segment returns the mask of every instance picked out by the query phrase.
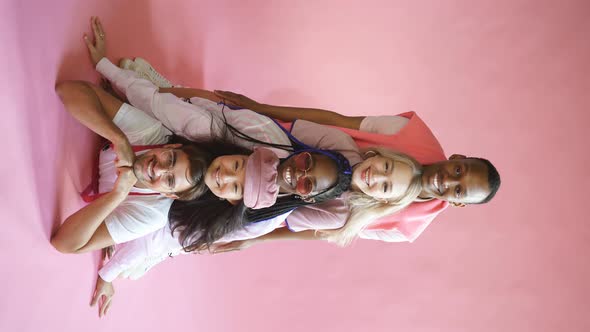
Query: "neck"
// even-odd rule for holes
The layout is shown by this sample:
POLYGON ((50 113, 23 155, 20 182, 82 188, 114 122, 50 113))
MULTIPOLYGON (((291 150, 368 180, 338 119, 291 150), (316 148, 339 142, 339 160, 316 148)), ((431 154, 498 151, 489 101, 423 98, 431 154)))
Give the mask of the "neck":
POLYGON ((424 182, 428 180, 424 178, 426 173, 425 170, 430 166, 424 166, 424 170, 422 174, 421 180, 422 188, 423 188, 421 192, 418 197, 419 198, 423 200, 429 200, 435 198, 425 190, 425 187, 424 182))
MULTIPOLYGON (((351 191, 357 192, 361 192, 360 188, 353 182, 355 181, 351 181, 350 190, 351 191)), ((354 173, 360 164, 360 163, 352 167, 352 172, 354 175, 354 173)))

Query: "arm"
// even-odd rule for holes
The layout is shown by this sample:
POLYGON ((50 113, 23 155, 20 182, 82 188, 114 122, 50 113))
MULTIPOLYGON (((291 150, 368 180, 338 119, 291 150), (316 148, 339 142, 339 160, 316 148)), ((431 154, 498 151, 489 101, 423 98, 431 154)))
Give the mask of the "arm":
POLYGON ((229 92, 216 90, 215 93, 218 97, 232 104, 249 109, 261 114, 286 122, 291 122, 297 119, 305 120, 325 125, 329 125, 358 130, 365 116, 346 116, 332 111, 312 108, 306 108, 279 106, 264 104, 259 103, 242 95, 229 92))
POLYGON ((234 241, 216 246, 213 250, 214 253, 220 253, 239 250, 243 250, 248 248, 255 244, 266 242, 270 242, 282 240, 321 240, 323 239, 322 235, 314 230, 309 230, 297 232, 290 231, 287 227, 282 227, 262 236, 253 239, 234 241))
POLYGON ((114 190, 103 195, 93 202, 67 218, 51 239, 51 244, 59 251, 63 253, 81 253, 106 247, 115 243, 114 242, 103 221, 120 204, 125 200, 131 188, 136 183, 136 179, 131 168, 119 168, 120 172, 114 190))
POLYGON ((321 236, 314 230, 309 230, 298 232, 294 232, 290 230, 286 227, 282 227, 277 229, 272 232, 255 239, 257 243, 265 242, 269 242, 281 240, 320 240, 321 236))
POLYGON ((222 102, 222 99, 220 98, 211 91, 199 89, 191 88, 160 88, 159 91, 161 93, 170 93, 180 98, 191 98, 196 97, 204 99, 207 99, 216 103, 222 102))

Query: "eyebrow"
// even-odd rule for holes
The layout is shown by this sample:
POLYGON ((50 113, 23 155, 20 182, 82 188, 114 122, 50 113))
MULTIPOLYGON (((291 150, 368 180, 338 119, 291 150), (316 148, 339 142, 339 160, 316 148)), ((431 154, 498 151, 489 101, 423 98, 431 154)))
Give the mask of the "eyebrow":
MULTIPOLYGON (((464 189, 463 197, 468 197, 469 192, 468 191, 468 187, 467 185, 463 185, 464 189)), ((465 171, 463 173, 464 175, 469 174, 470 169, 471 171, 471 166, 468 164, 466 164, 465 167, 465 171)))
POLYGON ((189 184, 194 185, 196 184, 193 181, 192 177, 190 176, 191 170, 190 166, 189 168, 188 166, 185 172, 185 178, 189 184))

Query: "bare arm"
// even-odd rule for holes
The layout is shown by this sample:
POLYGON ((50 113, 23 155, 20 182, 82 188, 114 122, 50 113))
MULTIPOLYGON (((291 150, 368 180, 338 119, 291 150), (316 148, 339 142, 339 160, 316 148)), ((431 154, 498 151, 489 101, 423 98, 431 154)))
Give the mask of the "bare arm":
POLYGON ((216 95, 216 94, 211 91, 199 89, 189 88, 160 88, 159 91, 161 93, 170 93, 180 98, 188 98, 197 97, 210 100, 217 103, 223 100, 216 95))
POLYGON ((248 109, 267 116, 286 122, 291 122, 297 119, 305 120, 325 125, 329 125, 359 130, 362 120, 366 117, 362 116, 346 116, 332 111, 312 108, 306 108, 279 106, 264 104, 259 103, 245 96, 231 92, 215 90, 215 95, 231 104, 248 109))
MULTIPOLYGON (((114 243, 103 222, 106 217, 124 200, 136 180, 130 167, 119 167, 120 173, 115 186, 115 190, 102 196, 92 203, 68 217, 51 239, 52 245, 61 252, 68 253, 79 253, 102 248, 114 243)), ((65 82, 57 85, 55 89, 62 100, 67 111, 75 118, 90 129, 114 143, 120 166, 132 166, 134 154, 126 137, 120 129, 112 122, 122 103, 101 89, 84 82, 65 82)))
POLYGON ((59 251, 63 253, 81 253, 103 248, 115 244, 107 229, 103 221, 108 215, 114 211, 116 207, 124 201, 133 186, 137 180, 131 168, 119 168, 117 181, 114 190, 103 195, 90 204, 68 217, 52 237, 51 242, 54 247, 59 251))
POLYGON ((309 230, 298 232, 291 231, 286 227, 282 227, 260 237, 252 239, 240 241, 235 241, 219 245, 213 249, 213 253, 219 253, 239 250, 243 250, 252 246, 252 245, 264 242, 270 242, 282 240, 321 240, 323 239, 322 235, 314 230, 309 230))
POLYGON ((81 253, 115 244, 104 225, 103 221, 126 197, 128 193, 117 191, 112 191, 102 196, 90 204, 76 212, 67 218, 51 239, 51 244, 59 251, 63 253, 81 253), (96 231, 103 225, 100 232, 96 231))

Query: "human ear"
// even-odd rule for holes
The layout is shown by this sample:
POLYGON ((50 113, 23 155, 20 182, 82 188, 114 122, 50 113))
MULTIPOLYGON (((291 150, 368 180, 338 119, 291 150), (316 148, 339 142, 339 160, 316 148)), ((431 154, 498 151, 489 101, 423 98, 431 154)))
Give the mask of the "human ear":
POLYGON ((462 159, 466 159, 467 157, 464 155, 458 154, 454 154, 450 156, 449 159, 450 160, 462 159))
POLYGON ((378 154, 374 151, 366 151, 363 156, 364 156, 364 159, 367 159, 375 156, 378 154))

